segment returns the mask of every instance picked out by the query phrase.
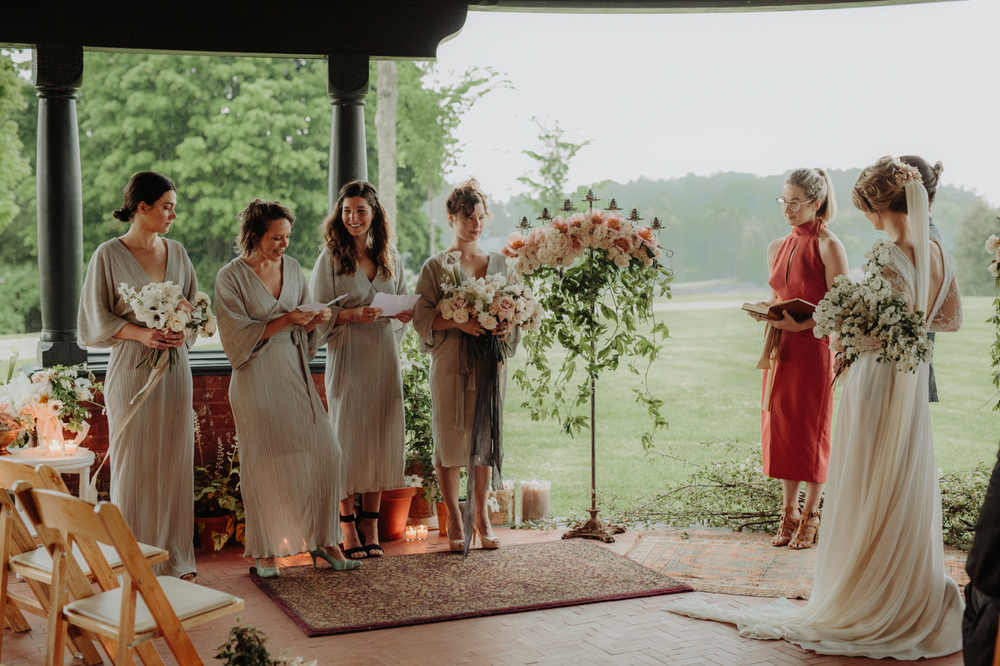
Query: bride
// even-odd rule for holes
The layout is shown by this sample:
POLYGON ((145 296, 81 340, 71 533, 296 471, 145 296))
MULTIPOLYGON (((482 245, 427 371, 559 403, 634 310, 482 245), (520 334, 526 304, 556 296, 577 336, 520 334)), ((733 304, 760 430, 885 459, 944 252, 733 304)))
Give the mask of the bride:
MULTIPOLYGON (((897 371, 893 363, 878 363, 874 352, 861 354, 847 372, 835 428, 827 490, 825 537, 820 543, 811 598, 803 608, 785 600, 741 610, 720 609, 702 601, 676 602, 663 609, 689 616, 735 623, 743 636, 762 639, 783 639, 822 654, 908 659, 943 656, 961 650, 962 601, 956 583, 945 575, 939 490, 934 457, 928 401, 928 363, 921 363, 914 373, 897 371)), ((896 158, 884 157, 862 171, 854 187, 852 201, 878 231, 884 231, 893 245, 882 275, 906 297, 911 309, 925 312, 929 331, 956 331, 962 323, 961 301, 951 261, 938 242, 929 239, 927 194, 917 170, 896 158)))

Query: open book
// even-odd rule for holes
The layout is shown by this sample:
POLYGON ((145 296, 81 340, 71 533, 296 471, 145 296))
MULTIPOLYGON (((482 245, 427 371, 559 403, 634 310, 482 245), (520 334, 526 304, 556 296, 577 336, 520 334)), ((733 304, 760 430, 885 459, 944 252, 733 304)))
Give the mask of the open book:
POLYGON ((746 311, 758 314, 772 320, 779 320, 783 318, 783 312, 787 310, 795 320, 800 322, 812 316, 813 312, 815 311, 816 305, 807 301, 798 298, 777 302, 769 306, 755 303, 744 303, 741 308, 746 311))

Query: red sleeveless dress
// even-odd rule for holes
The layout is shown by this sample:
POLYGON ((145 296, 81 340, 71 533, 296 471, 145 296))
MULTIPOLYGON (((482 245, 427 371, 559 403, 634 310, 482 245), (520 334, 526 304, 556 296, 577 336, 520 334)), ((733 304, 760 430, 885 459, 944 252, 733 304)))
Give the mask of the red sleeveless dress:
MULTIPOLYGON (((766 393, 769 371, 774 373, 769 404, 762 406, 761 429, 763 472, 772 478, 825 483, 830 455, 833 408, 833 353, 828 349, 828 339, 817 339, 811 329, 799 332, 782 331, 778 359, 771 370, 764 370, 764 389, 766 393)), ((792 228, 791 234, 784 239, 775 257, 769 283, 779 300, 800 298, 815 304, 827 294, 825 267, 819 252, 818 233, 824 224, 820 221, 814 221, 792 228)))

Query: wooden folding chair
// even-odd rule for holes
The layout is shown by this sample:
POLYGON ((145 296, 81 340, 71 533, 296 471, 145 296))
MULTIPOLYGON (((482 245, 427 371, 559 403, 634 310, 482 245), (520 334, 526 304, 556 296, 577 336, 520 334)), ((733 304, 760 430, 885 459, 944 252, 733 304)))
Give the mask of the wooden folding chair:
MULTIPOLYGON (((22 613, 27 612, 47 619, 49 614, 49 586, 52 576, 52 561, 31 521, 17 509, 8 491, 19 481, 27 481, 34 486, 68 494, 68 490, 58 472, 44 464, 35 468, 22 464, 0 459, 0 504, 0 594, 0 616, 4 617, 15 632, 29 631, 30 626, 22 613), (7 590, 10 574, 17 574, 24 578, 32 594, 28 595, 7 590)), ((78 630, 72 629, 70 637, 76 651, 86 664, 101 664, 103 660, 91 641, 78 630)), ((140 543, 141 550, 151 563, 166 561, 169 557, 167 551, 140 543)), ((111 546, 102 546, 114 573, 124 572, 124 564, 111 546)), ((90 576, 90 570, 78 550, 76 555, 85 574, 90 576)), ((0 656, 2 651, 3 634, 0 630, 0 656)))
POLYGON ((15 493, 25 512, 34 523, 55 563, 52 574, 47 653, 47 665, 62 664, 66 627, 77 627, 98 636, 106 646, 113 642, 116 650, 108 652, 114 664, 131 664, 135 654, 146 663, 161 663, 150 640, 162 636, 179 664, 202 664, 187 634, 187 629, 239 611, 245 606, 240 598, 199 585, 167 576, 156 577, 117 507, 109 503, 100 503, 96 507, 83 500, 49 490, 33 489, 30 483, 18 482, 15 493), (99 544, 112 545, 124 563, 121 585, 105 559, 99 544), (72 553, 75 545, 89 566, 100 592, 95 592, 72 553))

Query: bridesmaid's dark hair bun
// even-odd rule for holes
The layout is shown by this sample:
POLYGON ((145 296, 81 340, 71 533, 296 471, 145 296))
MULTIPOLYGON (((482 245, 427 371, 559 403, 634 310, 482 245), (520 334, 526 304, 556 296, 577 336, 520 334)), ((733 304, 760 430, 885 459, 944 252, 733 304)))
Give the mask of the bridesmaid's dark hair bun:
POLYGON ((238 215, 240 226, 234 249, 238 255, 247 257, 255 250, 260 238, 267 232, 270 221, 287 219, 290 224, 294 224, 295 218, 290 209, 286 206, 276 201, 269 201, 256 198, 238 215))
POLYGON ((174 183, 167 177, 156 172, 139 172, 132 176, 124 190, 123 205, 112 213, 113 217, 123 222, 131 222, 140 202, 152 206, 166 191, 177 191, 174 183))
MULTIPOLYGON (((471 215, 476 205, 481 203, 488 218, 492 216, 489 210, 488 196, 482 190, 479 181, 474 178, 470 178, 453 189, 446 201, 446 211, 451 216, 464 216, 471 215)), ((448 222, 452 224, 451 217, 448 222)))

